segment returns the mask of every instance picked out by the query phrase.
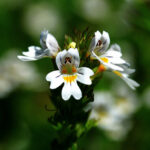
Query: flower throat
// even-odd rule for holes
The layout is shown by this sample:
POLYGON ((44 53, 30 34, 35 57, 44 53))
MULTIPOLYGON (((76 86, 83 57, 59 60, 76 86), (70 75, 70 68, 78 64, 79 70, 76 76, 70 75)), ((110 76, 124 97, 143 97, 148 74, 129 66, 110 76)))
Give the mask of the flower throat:
POLYGON ((62 67, 62 73, 65 74, 70 74, 71 75, 77 72, 77 70, 74 64, 72 64, 72 59, 70 57, 66 57, 64 63, 62 67))

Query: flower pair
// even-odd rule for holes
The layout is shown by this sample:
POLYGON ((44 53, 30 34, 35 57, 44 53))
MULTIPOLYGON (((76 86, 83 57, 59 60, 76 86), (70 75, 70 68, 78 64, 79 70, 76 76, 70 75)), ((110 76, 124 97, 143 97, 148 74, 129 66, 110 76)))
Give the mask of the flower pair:
POLYGON ((28 52, 24 52, 22 53, 26 56, 19 56, 17 57, 23 61, 28 61, 37 60, 42 58, 46 56, 55 57, 56 57, 56 63, 59 70, 53 71, 47 74, 46 79, 47 81, 51 82, 50 87, 50 89, 55 89, 62 85, 64 82, 64 85, 62 89, 62 97, 65 101, 66 100, 70 99, 71 95, 77 100, 81 99, 82 95, 82 93, 80 89, 77 84, 77 81, 87 85, 91 85, 92 83, 90 77, 90 76, 94 75, 94 72, 90 69, 86 67, 83 67, 79 68, 80 60, 80 58, 79 53, 77 48, 75 48, 75 42, 72 42, 70 45, 71 48, 68 51, 66 50, 59 52, 59 47, 57 42, 55 38, 51 34, 46 31, 45 31, 41 33, 40 41, 42 48, 37 47, 33 46, 29 47, 29 51, 28 52))
POLYGON ((76 99, 78 100, 79 99, 82 97, 82 93, 80 89, 77 84, 77 81, 87 85, 91 85, 92 83, 90 77, 91 76, 94 74, 92 70, 86 67, 83 67, 79 68, 80 60, 79 53, 77 48, 71 48, 67 51, 68 50, 63 50, 61 53, 60 51, 56 57, 56 63, 59 70, 50 72, 46 77, 46 80, 51 82, 50 89, 55 89, 61 85, 63 82, 64 84, 64 85, 62 89, 62 97, 64 100, 68 100, 71 96, 71 95, 76 99))

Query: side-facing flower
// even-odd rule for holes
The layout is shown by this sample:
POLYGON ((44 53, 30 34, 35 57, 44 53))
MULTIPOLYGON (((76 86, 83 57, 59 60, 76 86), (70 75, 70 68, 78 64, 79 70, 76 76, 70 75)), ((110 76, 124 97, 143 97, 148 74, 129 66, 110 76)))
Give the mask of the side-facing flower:
POLYGON ((101 64, 102 64, 108 68, 115 70, 122 71, 123 71, 123 67, 122 69, 121 67, 117 65, 120 64, 126 64, 126 62, 121 58, 122 54, 120 48, 117 44, 112 45, 110 48, 111 49, 108 49, 110 42, 109 34, 107 32, 103 31, 102 35, 99 31, 95 32, 95 36, 93 38, 91 42, 90 47, 89 49, 91 53, 91 56, 94 60, 94 58, 99 60, 101 64))
POLYGON ((91 76, 94 74, 92 70, 86 67, 80 67, 79 69, 80 60, 79 53, 77 48, 70 48, 68 51, 64 50, 61 52, 59 52, 56 58, 56 63, 59 70, 53 71, 47 74, 46 79, 46 80, 51 82, 50 87, 50 89, 55 89, 61 85, 63 82, 64 84, 64 85, 62 89, 62 98, 65 100, 70 100, 68 99, 72 96, 71 95, 76 99, 78 100, 81 99, 82 95, 82 93, 80 89, 77 84, 77 81, 87 85, 91 85, 92 83, 90 77, 91 76))
POLYGON ((57 53, 58 53, 59 47, 58 43, 54 36, 51 34, 47 32, 49 31, 43 31, 42 33, 41 31, 40 40, 41 48, 36 46, 30 46, 29 45, 28 50, 27 52, 23 52, 21 53, 25 56, 18 56, 19 59, 23 61, 34 61, 42 58, 47 56, 52 57, 56 57, 57 53))
POLYGON ((129 69, 129 65, 130 66, 125 60, 121 58, 122 56, 122 54, 120 46, 116 44, 111 45, 109 49, 108 49, 110 42, 109 34, 107 32, 103 31, 102 35, 98 30, 96 33, 95 31, 95 35, 92 40, 90 45, 89 50, 91 53, 91 58, 93 59, 97 59, 101 63, 100 68, 100 70, 104 71, 107 70, 111 71, 122 78, 133 90, 134 88, 139 86, 139 84, 133 80, 129 78, 129 74, 133 73, 136 70, 132 69, 129 69))

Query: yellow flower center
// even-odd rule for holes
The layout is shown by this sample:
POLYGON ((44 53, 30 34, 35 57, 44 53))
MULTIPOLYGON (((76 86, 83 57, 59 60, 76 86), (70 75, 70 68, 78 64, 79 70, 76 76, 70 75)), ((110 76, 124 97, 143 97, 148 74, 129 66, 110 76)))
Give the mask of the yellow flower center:
POLYGON ((103 57, 101 58, 100 58, 103 62, 108 63, 109 62, 108 58, 104 57, 103 57))
POLYGON ((64 76, 63 78, 67 83, 71 83, 75 81, 77 77, 77 75, 72 75, 68 76, 64 76))

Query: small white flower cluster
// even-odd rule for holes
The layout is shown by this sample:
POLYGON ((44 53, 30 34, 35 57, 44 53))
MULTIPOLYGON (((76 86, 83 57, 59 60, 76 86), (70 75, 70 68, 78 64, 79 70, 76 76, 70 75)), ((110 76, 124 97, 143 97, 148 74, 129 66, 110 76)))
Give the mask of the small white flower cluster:
POLYGON ((59 46, 56 40, 53 35, 52 35, 46 31, 45 31, 41 33, 40 41, 42 48, 37 47, 33 46, 29 47, 29 51, 28 52, 24 52, 22 53, 26 56, 19 56, 17 57, 23 61, 30 61, 40 59, 46 56, 52 57, 56 57, 56 63, 59 70, 50 72, 46 77, 46 80, 51 82, 50 87, 50 89, 55 89, 59 87, 63 82, 64 84, 64 85, 62 89, 62 97, 65 101, 66 100, 70 99, 71 95, 77 100, 81 99, 82 95, 82 93, 80 89, 77 84, 77 81, 87 85, 91 85, 92 83, 90 78, 94 73, 90 68, 84 67, 79 68, 80 60, 78 49, 74 47, 74 43, 70 46, 69 50, 64 50, 58 53, 59 49, 59 46))
POLYGON ((130 120, 130 118, 134 113, 137 110, 138 106, 137 99, 136 95, 130 93, 126 90, 123 91, 126 91, 124 94, 120 94, 120 93, 116 96, 112 95, 114 94, 108 91, 104 92, 95 92, 94 95, 94 102, 93 102, 89 104, 89 108, 91 108, 91 113, 89 117, 90 121, 92 119, 96 120, 97 124, 98 127, 105 131, 108 136, 114 140, 120 140, 124 138, 132 126, 131 127, 132 123, 130 120))
POLYGON ((29 88, 29 82, 32 89, 38 89, 36 88, 40 85, 35 81, 40 81, 40 77, 39 73, 38 73, 33 65, 29 65, 24 63, 17 60, 16 57, 17 52, 16 51, 12 51, 9 53, 5 55, 7 56, 2 57, 1 61, 0 62, 1 63, 0 70, 0 98, 2 98, 4 97, 20 85, 22 85, 29 88))
MULTIPOLYGON (((80 59, 79 52, 77 48, 75 48, 75 42, 70 43, 69 49, 67 50, 60 51, 59 45, 58 45, 57 41, 54 36, 46 31, 42 31, 40 39, 40 43, 42 48, 35 46, 30 46, 28 52, 23 52, 23 56, 18 56, 19 59, 23 61, 31 61, 40 59, 47 56, 53 58, 57 57, 56 58, 56 63, 59 70, 50 72, 46 77, 47 81, 51 82, 50 87, 50 89, 55 89, 57 88, 64 83, 64 85, 62 89, 62 98, 65 100, 69 100, 71 96, 78 100, 82 98, 82 93, 80 89, 77 84, 77 81, 87 85, 91 85, 92 83, 90 77, 94 75, 94 71, 89 68, 85 67, 81 67, 79 68, 80 63, 80 59)), ((122 56, 120 48, 117 44, 113 45, 107 50, 108 47, 110 42, 109 36, 107 32, 103 32, 103 34, 102 34, 98 31, 97 31, 91 42, 89 49, 90 54, 92 59, 98 59, 100 62, 102 66, 103 70, 109 70, 120 76, 132 89, 136 89, 134 88, 140 85, 139 84, 132 80, 128 78, 128 75, 134 71, 133 69, 129 69, 128 67, 129 65, 120 57, 122 56)))

